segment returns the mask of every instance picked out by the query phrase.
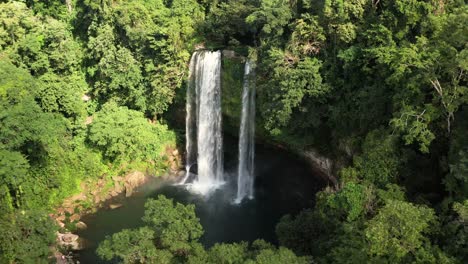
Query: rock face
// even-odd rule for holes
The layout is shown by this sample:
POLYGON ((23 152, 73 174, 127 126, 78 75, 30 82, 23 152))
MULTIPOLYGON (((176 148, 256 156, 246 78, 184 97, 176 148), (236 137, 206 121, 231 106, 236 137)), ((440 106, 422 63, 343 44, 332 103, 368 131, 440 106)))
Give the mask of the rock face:
POLYGON ((124 186, 125 186, 126 197, 128 197, 132 195, 134 188, 135 188, 143 184, 146 180, 146 178, 143 172, 137 171, 135 171, 125 176, 124 186))
POLYGON ((330 181, 335 186, 336 186, 338 182, 336 177, 333 172, 334 164, 332 160, 324 156, 320 155, 317 151, 313 149, 309 149, 309 150, 302 151, 300 154, 309 162, 310 162, 313 167, 317 169, 324 174, 326 180, 330 181))

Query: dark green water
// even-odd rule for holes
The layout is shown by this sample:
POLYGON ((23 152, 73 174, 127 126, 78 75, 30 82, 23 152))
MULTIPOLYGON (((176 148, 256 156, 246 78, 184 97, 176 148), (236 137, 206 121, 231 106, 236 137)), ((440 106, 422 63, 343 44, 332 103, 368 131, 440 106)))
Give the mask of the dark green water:
POLYGON ((313 207, 315 193, 325 185, 308 164, 294 156, 280 150, 258 146, 256 150, 256 163, 255 200, 245 200, 241 205, 232 204, 236 191, 236 153, 226 153, 226 177, 228 181, 222 188, 216 191, 208 197, 203 197, 191 193, 182 186, 175 186, 156 178, 141 188, 130 198, 117 197, 115 201, 124 205, 120 208, 112 210, 102 209, 94 214, 83 217, 82 220, 88 225, 88 229, 77 233, 89 242, 89 247, 77 253, 77 258, 82 263, 105 263, 96 256, 95 251, 98 244, 107 236, 126 228, 134 228, 142 225, 141 217, 144 213, 144 204, 147 199, 162 194, 179 202, 186 204, 191 203, 196 205, 196 212, 206 232, 200 241, 207 247, 219 242, 251 241, 261 238, 276 244, 274 230, 276 224, 282 215, 290 213, 294 214, 304 208, 313 207))

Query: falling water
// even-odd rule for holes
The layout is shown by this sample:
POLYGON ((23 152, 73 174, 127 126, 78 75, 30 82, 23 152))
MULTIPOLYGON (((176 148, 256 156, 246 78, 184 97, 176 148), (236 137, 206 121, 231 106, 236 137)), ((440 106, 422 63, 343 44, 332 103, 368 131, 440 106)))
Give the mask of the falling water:
POLYGON ((240 203, 245 196, 252 200, 254 193, 253 187, 254 181, 254 152, 255 144, 254 140, 255 128, 255 83, 253 82, 254 72, 252 63, 248 60, 245 65, 244 74, 244 80, 242 96, 242 108, 240 129, 239 148, 238 180, 238 185, 237 196, 235 200, 236 203, 240 203))
POLYGON ((195 91, 196 83, 196 70, 196 62, 200 53, 194 53, 190 61, 189 75, 187 88, 186 95, 186 166, 185 164, 186 173, 180 184, 185 184, 188 179, 190 175, 190 167, 196 163, 196 147, 195 143, 196 133, 196 106, 196 89, 195 91))
POLYGON ((198 51, 194 53, 191 58, 189 83, 187 89, 186 146, 187 154, 186 167, 187 173, 183 181, 185 182, 189 178, 190 168, 195 162, 195 151, 196 153, 198 172, 198 176, 191 186, 193 190, 205 194, 212 188, 217 186, 223 182, 223 160, 221 116, 221 52, 198 51))

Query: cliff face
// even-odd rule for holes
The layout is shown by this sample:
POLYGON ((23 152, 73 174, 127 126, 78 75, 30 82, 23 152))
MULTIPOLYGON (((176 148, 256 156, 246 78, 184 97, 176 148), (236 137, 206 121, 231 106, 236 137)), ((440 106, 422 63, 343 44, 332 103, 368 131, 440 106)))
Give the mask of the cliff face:
MULTIPOLYGON (((244 75, 244 67, 246 58, 235 51, 227 50, 223 50, 222 63, 221 83, 222 87, 222 97, 223 127, 224 133, 236 138, 238 138, 242 104, 242 91, 244 75)), ((282 138, 276 138, 272 136, 264 129, 264 125, 261 118, 261 114, 257 110, 256 119, 256 142, 261 144, 274 145, 286 149, 290 152, 294 153, 305 160, 331 185, 336 185, 337 182, 335 174, 339 165, 323 152, 309 146, 309 144, 301 144, 296 142, 304 142, 308 141, 293 135, 282 138)), ((179 89, 176 100, 168 112, 172 114, 166 116, 175 128, 176 127, 182 131, 185 129, 185 101, 186 89, 179 89)))
POLYGON ((233 51, 223 51, 221 82, 222 92, 222 101, 223 123, 224 131, 237 138, 239 132, 239 128, 242 104, 242 92, 245 58, 237 56, 233 51))
MULTIPOLYGON (((233 51, 228 50, 224 50, 222 64, 222 100, 223 122, 224 132, 238 138, 242 102, 241 97, 243 83, 244 73, 245 58, 237 54, 233 51)), ((280 145, 293 152, 308 162, 319 175, 327 182, 331 185, 336 186, 337 180, 334 172, 336 164, 330 158, 325 156, 316 149, 308 148, 299 149, 284 141, 273 138, 264 130, 260 114, 258 112, 256 118, 256 140, 265 144, 280 145)))

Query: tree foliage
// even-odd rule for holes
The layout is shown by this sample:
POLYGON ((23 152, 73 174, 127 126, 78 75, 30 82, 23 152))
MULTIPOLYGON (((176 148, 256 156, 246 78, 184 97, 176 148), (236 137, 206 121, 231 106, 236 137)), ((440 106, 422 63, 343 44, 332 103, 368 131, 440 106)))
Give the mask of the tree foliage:
POLYGON ((184 205, 167 198, 160 194, 156 199, 149 199, 145 205, 145 214, 142 218, 146 226, 136 229, 127 229, 109 236, 98 246, 97 253, 102 259, 118 261, 122 263, 151 263, 155 262, 162 263, 189 263, 193 264, 212 263, 234 264, 239 263, 293 263, 297 264, 308 263, 308 257, 297 257, 291 250, 284 248, 278 248, 262 240, 257 240, 250 245, 246 242, 227 244, 216 244, 207 250, 198 241, 204 231, 195 213, 195 205, 184 205))

